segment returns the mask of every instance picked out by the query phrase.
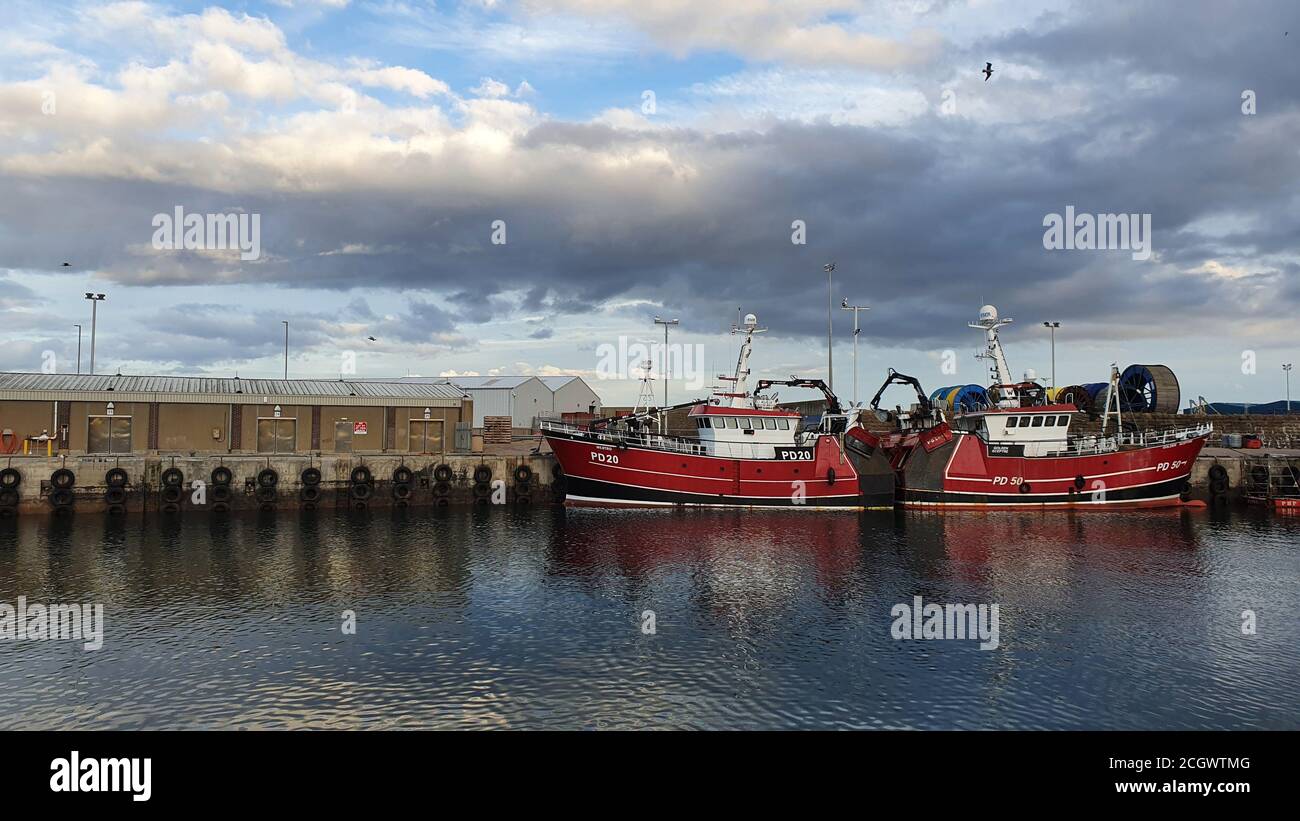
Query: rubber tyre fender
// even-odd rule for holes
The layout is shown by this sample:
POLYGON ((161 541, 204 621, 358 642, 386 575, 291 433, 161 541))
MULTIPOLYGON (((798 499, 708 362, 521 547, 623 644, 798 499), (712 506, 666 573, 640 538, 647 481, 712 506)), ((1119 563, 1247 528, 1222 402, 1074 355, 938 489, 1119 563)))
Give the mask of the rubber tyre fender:
POLYGON ((392 482, 399 484, 408 484, 414 479, 414 474, 409 467, 400 466, 394 470, 392 477, 392 482))
POLYGON ((450 493, 451 487, 446 481, 439 481, 434 484, 433 491, 435 496, 442 497, 447 497, 450 493))
POLYGON ((105 492, 105 501, 110 507, 122 505, 126 499, 126 490, 120 486, 111 486, 105 492))
POLYGON ((300 491, 299 495, 301 500, 307 504, 311 504, 320 499, 321 491, 319 487, 315 485, 305 485, 300 491))
POLYGON ((180 502, 183 495, 183 488, 179 485, 165 485, 161 491, 161 497, 164 502, 170 504, 175 504, 180 502))
POLYGON ((360 465, 353 469, 350 474, 350 480, 353 485, 369 484, 373 478, 370 469, 364 465, 360 465))
POLYGON ((533 474, 531 467, 527 465, 520 465, 515 468, 513 476, 516 484, 523 485, 530 484, 533 474))
POLYGON ((233 480, 233 473, 227 466, 219 466, 214 468, 210 475, 211 483, 214 486, 229 486, 233 480))
POLYGON ((11 467, 6 467, 0 471, 0 488, 11 489, 17 488, 21 484, 22 476, 18 470, 11 467))
POLYGON ((106 472, 105 477, 105 484, 111 488, 119 488, 123 487, 128 483, 129 477, 126 471, 119 467, 115 467, 106 472))
POLYGON ((1031 492, 1031 487, 1029 483, 1022 482, 1019 486, 1019 493, 1023 494, 1027 494, 1031 492))
POLYGON ((71 488, 61 487, 56 489, 50 496, 50 500, 52 505, 57 508, 68 507, 73 503, 73 494, 71 488))
POLYGON ((487 499, 491 494, 491 486, 485 483, 477 483, 473 485, 473 494, 476 499, 487 499))
POLYGON ((60 468, 51 475, 50 482, 53 487, 57 489, 71 489, 75 484, 75 474, 70 469, 60 468))
POLYGON ((450 467, 444 463, 437 466, 434 470, 434 477, 435 481, 443 483, 450 483, 454 477, 454 473, 450 467))
POLYGON ((171 467, 162 472, 160 479, 161 483, 165 486, 169 486, 182 487, 184 480, 184 474, 179 468, 171 467))
POLYGON ((320 484, 322 477, 321 471, 317 468, 313 467, 308 467, 301 472, 300 477, 301 484, 305 486, 316 486, 320 484))
POLYGON ((836 479, 836 474, 834 468, 828 468, 826 476, 827 486, 834 486, 836 479))
POLYGON ((492 469, 486 465, 481 465, 475 468, 473 475, 474 482, 481 484, 489 482, 492 478, 492 469))
POLYGON ((364 483, 358 483, 351 486, 350 490, 350 494, 353 499, 357 501, 363 501, 367 500, 371 497, 373 490, 371 485, 364 483))
POLYGON ((1075 490, 1082 490, 1086 484, 1086 480, 1084 476, 1080 474, 1075 477, 1073 486, 1075 490))
POLYGON ((1228 472, 1224 466, 1216 463, 1209 468, 1208 475, 1211 480, 1220 479, 1226 480, 1228 477, 1228 472))
POLYGON ((216 484, 211 489, 211 496, 215 504, 226 504, 232 499, 232 492, 230 486, 225 484, 216 484))
POLYGON ((257 476, 257 483, 260 488, 275 488, 279 481, 278 472, 269 467, 260 471, 257 476))
POLYGON ((410 498, 412 490, 409 484, 403 483, 396 483, 392 485, 391 492, 395 500, 404 501, 410 498))
POLYGON ((262 486, 257 488, 255 495, 256 499, 263 504, 274 503, 277 497, 276 489, 274 487, 262 486))
POLYGON ((20 497, 18 491, 11 487, 0 488, 0 507, 16 507, 20 501, 20 497))

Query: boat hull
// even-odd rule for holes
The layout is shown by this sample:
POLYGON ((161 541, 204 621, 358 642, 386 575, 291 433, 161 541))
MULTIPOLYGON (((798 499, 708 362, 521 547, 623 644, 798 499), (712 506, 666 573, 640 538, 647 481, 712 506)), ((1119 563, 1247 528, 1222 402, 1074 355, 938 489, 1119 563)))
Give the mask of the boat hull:
POLYGON ((545 436, 565 476, 565 504, 572 506, 632 507, 696 506, 701 507, 782 508, 797 510, 854 509, 892 509, 894 502, 894 476, 885 454, 871 444, 855 440, 842 449, 836 436, 821 436, 797 459, 741 459, 662 450, 628 443, 614 445, 577 434, 551 433, 545 436))
POLYGON ((991 508, 1110 509, 1168 507, 1181 505, 1187 500, 1191 469, 1206 440, 1202 435, 1171 443, 1087 455, 1037 456, 991 455, 987 444, 975 434, 950 431, 944 427, 919 440, 896 464, 900 464, 899 502, 904 508, 987 509, 991 508))

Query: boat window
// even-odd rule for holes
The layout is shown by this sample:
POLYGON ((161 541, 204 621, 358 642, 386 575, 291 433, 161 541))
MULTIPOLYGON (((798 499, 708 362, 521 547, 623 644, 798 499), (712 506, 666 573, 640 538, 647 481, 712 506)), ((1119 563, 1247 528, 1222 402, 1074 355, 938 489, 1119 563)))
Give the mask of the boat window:
POLYGON ((740 417, 739 419, 740 427, 743 429, 748 430, 752 430, 751 420, 747 417, 740 417))
POLYGON ((1045 416, 1044 419, 1044 426, 1050 427, 1056 425, 1056 416, 1045 416))
POLYGON ((1032 419, 1031 427, 1042 427, 1044 417, 1040 416, 1033 416, 1032 419))
POLYGON ((1058 422, 1057 422, 1058 426, 1064 426, 1068 425, 1069 418, 1067 415, 1057 416, 1058 422))
POLYGON ((726 428, 733 429, 737 428, 737 419, 734 417, 726 417, 726 428))
POLYGON ((764 420, 764 425, 766 429, 771 430, 777 430, 777 422, 775 418, 770 417, 766 417, 764 420))
POLYGON ((781 418, 777 420, 779 429, 784 430, 789 430, 789 420, 785 418, 781 418))
POLYGON ((1019 424, 1020 418, 1012 416, 1007 418, 1006 423, 1006 428, 1016 428, 1019 424))

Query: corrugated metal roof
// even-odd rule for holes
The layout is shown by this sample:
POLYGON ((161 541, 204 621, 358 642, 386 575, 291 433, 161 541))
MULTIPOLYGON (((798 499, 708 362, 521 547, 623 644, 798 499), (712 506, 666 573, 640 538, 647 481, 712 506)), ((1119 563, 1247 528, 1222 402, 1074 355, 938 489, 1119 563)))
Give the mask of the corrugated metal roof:
POLYGON ((444 380, 425 382, 390 381, 386 382, 327 380, 282 380, 171 376, 97 375, 22 373, 0 373, 0 391, 50 392, 55 391, 175 394, 284 397, 351 397, 422 399, 460 399, 464 394, 460 389, 444 380))
POLYGON ((538 377, 541 381, 554 391, 557 390, 575 380, 581 380, 581 377, 574 375, 551 375, 538 377))
POLYGON ((464 389, 512 389, 536 377, 524 376, 482 376, 476 377, 459 376, 450 378, 452 383, 464 389))

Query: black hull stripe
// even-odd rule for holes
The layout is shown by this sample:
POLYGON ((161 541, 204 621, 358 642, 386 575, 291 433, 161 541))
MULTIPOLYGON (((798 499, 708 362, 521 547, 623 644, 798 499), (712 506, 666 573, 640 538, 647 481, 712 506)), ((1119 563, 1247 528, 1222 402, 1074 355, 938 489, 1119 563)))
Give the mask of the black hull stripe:
MULTIPOLYGON (((901 490, 904 502, 940 502, 950 504, 965 504, 1034 505, 1067 503, 1084 504, 1104 504, 1099 500, 1093 503, 1093 492, 1086 489, 1076 494, 1020 494, 1016 493, 1000 494, 981 494, 910 488, 901 490)), ((1160 499, 1177 496, 1182 490, 1187 477, 1181 477, 1163 482, 1134 487, 1106 490, 1104 497, 1105 503, 1138 501, 1160 499)))
POLYGON ((604 482, 566 475, 566 493, 576 496, 626 503, 644 502, 698 506, 734 506, 771 507, 873 507, 892 508, 894 501, 892 493, 869 496, 857 495, 833 497, 806 496, 804 505, 796 505, 792 499, 784 497, 768 498, 725 495, 713 496, 644 488, 604 482))

